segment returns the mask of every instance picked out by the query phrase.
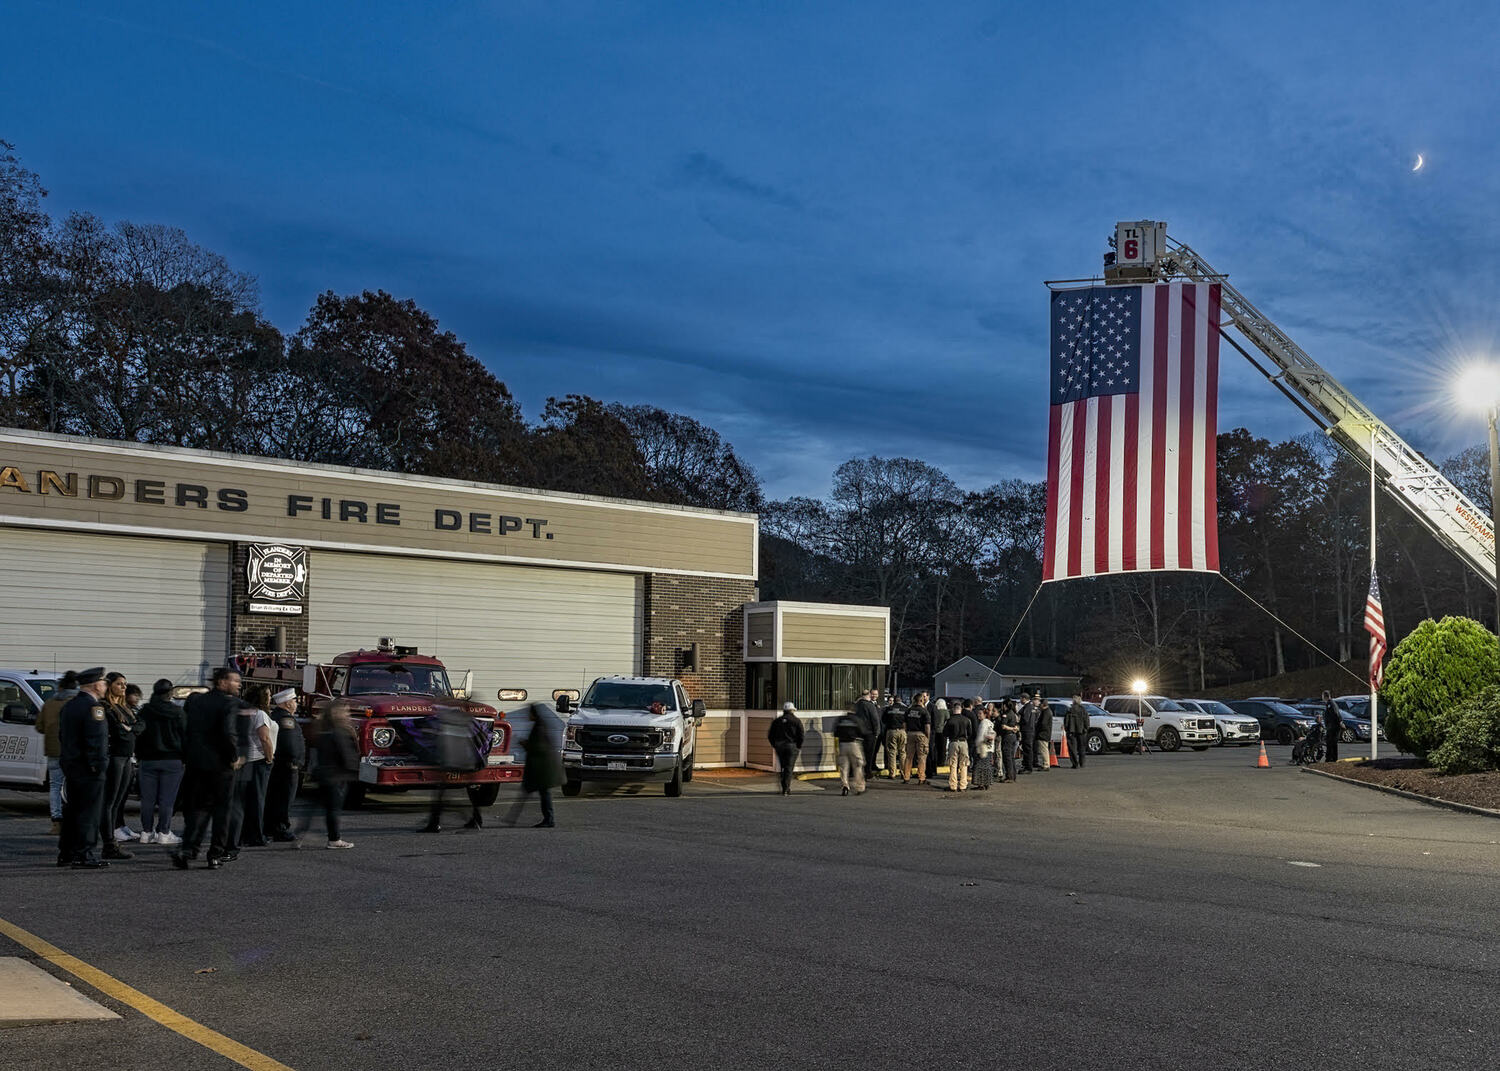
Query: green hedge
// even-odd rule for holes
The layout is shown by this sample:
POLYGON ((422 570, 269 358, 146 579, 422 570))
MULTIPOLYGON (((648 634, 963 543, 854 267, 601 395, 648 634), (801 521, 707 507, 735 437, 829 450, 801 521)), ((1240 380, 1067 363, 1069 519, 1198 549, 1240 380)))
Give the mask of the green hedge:
POLYGON ((1442 742, 1444 715, 1500 684, 1500 642, 1488 629, 1472 619, 1449 616, 1440 621, 1426 620, 1396 646, 1390 657, 1381 691, 1382 721, 1388 736, 1401 750, 1426 759, 1442 742))
POLYGON ((1500 687, 1490 687, 1471 699, 1463 701, 1443 712, 1435 721, 1439 742, 1428 754, 1429 761, 1444 774, 1466 774, 1500 769, 1500 687))

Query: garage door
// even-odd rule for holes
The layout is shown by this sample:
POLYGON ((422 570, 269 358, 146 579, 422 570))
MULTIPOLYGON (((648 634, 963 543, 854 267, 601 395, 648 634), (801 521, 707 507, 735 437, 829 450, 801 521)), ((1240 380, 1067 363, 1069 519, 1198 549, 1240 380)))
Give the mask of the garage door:
POLYGON ((226 657, 229 598, 229 566, 227 545, 7 527, 0 529, 0 548, 7 566, 0 573, 0 665, 24 669, 74 669, 103 664, 142 684, 147 695, 153 680, 163 676, 180 683, 198 683, 226 657))
POLYGON ((465 670, 474 670, 474 698, 493 703, 498 687, 525 687, 533 699, 549 699, 554 688, 582 687, 598 675, 636 673, 641 663, 642 583, 634 575, 313 550, 310 562, 310 654, 323 661, 343 651, 373 647, 382 635, 442 659, 456 685, 465 670))

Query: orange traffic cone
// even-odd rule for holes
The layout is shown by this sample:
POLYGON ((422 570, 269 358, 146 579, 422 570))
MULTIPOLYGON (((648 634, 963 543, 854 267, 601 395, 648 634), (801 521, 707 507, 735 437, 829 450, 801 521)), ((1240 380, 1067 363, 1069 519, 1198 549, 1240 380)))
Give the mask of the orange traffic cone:
POLYGON ((1048 752, 1050 759, 1049 765, 1051 768, 1055 768, 1059 766, 1059 758, 1057 748, 1048 748, 1048 752))
POLYGON ((1072 759, 1068 747, 1066 733, 1060 738, 1060 748, 1058 753, 1058 757, 1064 759, 1072 759))
POLYGON ((1260 750, 1258 759, 1256 765, 1257 768, 1264 769, 1270 768, 1270 765, 1267 754, 1264 741, 1260 743, 1260 750))

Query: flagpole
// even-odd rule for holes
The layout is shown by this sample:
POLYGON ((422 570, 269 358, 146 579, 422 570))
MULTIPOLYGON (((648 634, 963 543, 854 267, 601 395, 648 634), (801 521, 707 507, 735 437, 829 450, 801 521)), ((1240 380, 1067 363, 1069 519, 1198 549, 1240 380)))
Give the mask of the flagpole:
MULTIPOLYGON (((1372 421, 1370 429, 1370 566, 1372 581, 1375 575, 1376 563, 1376 482, 1377 478, 1376 465, 1376 426, 1372 421)), ((1379 721, 1378 708, 1378 694, 1375 684, 1374 666, 1371 666, 1367 675, 1370 685, 1370 729, 1371 757, 1372 762, 1378 758, 1379 721)))

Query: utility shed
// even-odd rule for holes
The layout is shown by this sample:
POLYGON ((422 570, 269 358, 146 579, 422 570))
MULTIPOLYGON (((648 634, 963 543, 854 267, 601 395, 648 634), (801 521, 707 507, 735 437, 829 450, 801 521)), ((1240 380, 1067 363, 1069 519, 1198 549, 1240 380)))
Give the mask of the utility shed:
POLYGON ((933 693, 935 697, 996 699, 1012 696, 1022 689, 1039 688, 1045 696, 1068 696, 1081 685, 1081 677, 1056 660, 1039 658, 998 658, 994 655, 974 654, 965 656, 935 674, 933 693))

